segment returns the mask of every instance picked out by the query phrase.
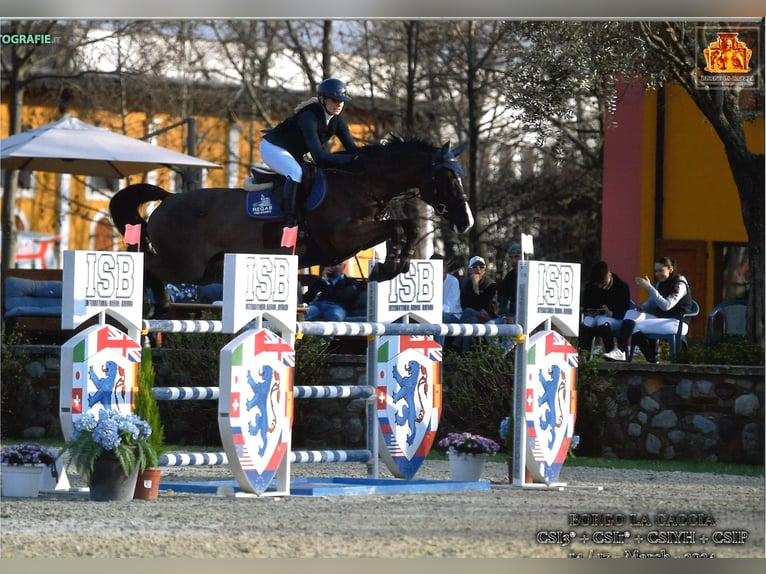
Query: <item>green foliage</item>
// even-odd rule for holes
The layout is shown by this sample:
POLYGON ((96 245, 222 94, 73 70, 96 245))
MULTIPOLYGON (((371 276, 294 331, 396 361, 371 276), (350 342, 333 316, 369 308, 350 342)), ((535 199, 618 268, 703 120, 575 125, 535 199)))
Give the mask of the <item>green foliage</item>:
POLYGON ((67 452, 71 455, 68 465, 74 465, 87 479, 91 476, 97 459, 103 456, 116 456, 120 462, 123 472, 128 477, 138 464, 140 473, 149 466, 157 466, 160 457, 148 440, 153 431, 147 422, 134 414, 124 414, 116 410, 100 410, 97 417, 92 413, 86 414, 74 422, 74 432, 59 456, 67 452))
POLYGON ((23 335, 16 333, 3 333, 2 340, 2 377, 0 405, 0 423, 2 436, 21 436, 25 422, 32 418, 35 395, 35 390, 33 385, 25 375, 24 368, 29 359, 24 346, 30 343, 23 335))
POLYGON ((450 432, 468 432, 485 436, 499 440, 499 428, 501 421, 513 410, 514 362, 512 353, 503 358, 502 350, 490 345, 483 339, 475 338, 472 351, 463 356, 457 353, 445 353, 442 366, 443 396, 442 406, 443 410, 438 435, 445 436, 450 432))
POLYGON ((609 373, 605 375, 596 368, 596 361, 584 361, 582 357, 578 364, 577 381, 577 413, 575 423, 575 434, 579 436, 579 443, 577 449, 577 455, 592 456, 600 454, 605 421, 607 409, 615 404, 614 392, 609 373))
POLYGON ((153 392, 155 377, 151 347, 147 345, 142 349, 142 359, 139 367, 138 378, 138 391, 134 398, 134 412, 148 423, 153 430, 148 440, 158 454, 162 452, 164 441, 164 427, 161 421, 159 406, 153 392))
POLYGON ((296 339, 295 345, 296 357, 294 384, 303 386, 322 385, 327 375, 329 353, 328 348, 329 341, 323 337, 315 336, 304 336, 296 339))
POLYGON ((685 364, 743 365, 755 365, 760 366, 764 365, 764 346, 750 341, 743 337, 731 336, 722 336, 714 341, 709 345, 702 339, 690 339, 688 348, 682 349, 678 352, 675 362, 685 364))

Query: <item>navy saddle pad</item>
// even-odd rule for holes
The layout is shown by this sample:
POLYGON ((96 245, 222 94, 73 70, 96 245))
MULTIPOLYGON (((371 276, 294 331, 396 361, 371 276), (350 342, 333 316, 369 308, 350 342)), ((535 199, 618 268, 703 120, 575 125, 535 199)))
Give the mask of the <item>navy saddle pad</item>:
MULTIPOLYGON (((269 186, 268 188, 248 191, 246 193, 246 212, 251 218, 260 219, 272 220, 282 218, 284 214, 279 201, 275 201, 272 196, 273 187, 269 186)), ((327 193, 326 176, 322 170, 317 170, 316 176, 310 192, 305 203, 305 210, 308 212, 312 211, 319 207, 324 201, 327 193)))

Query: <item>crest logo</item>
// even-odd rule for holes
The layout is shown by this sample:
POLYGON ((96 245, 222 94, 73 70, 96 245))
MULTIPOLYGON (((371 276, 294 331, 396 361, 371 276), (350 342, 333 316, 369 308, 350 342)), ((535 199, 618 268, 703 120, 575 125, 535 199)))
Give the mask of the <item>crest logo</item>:
POLYGON ((578 362, 577 350, 561 335, 554 331, 541 331, 532 336, 529 342, 525 392, 527 435, 527 467, 535 480, 550 484, 557 478, 567 454, 574 431, 576 408, 576 377, 578 362))
POLYGON ((762 80, 760 75, 755 72, 759 67, 758 59, 761 55, 761 30, 757 27, 731 23, 731 28, 724 32, 703 26, 697 27, 696 34, 708 42, 707 46, 701 42, 695 55, 698 61, 704 60, 705 68, 701 67, 694 75, 694 80, 698 88, 713 89, 728 89, 734 87, 745 89, 756 89, 762 80))
POLYGON ((441 346, 429 336, 385 336, 380 338, 377 349, 378 397, 378 417, 385 447, 381 451, 381 456, 391 472, 396 476, 409 479, 417 472, 432 446, 441 412, 441 346))
POLYGON ((293 400, 292 381, 295 358, 294 348, 277 335, 266 329, 247 331, 234 339, 221 350, 221 360, 219 411, 219 427, 230 467, 241 486, 250 485, 249 490, 261 495, 268 488, 289 447, 293 416, 293 400))
POLYGON ((133 411, 133 394, 137 388, 138 376, 138 369, 141 359, 141 347, 136 341, 112 325, 95 325, 76 335, 62 346, 61 384, 60 397, 60 416, 65 439, 68 440, 74 429, 74 422, 84 414, 91 413, 97 414, 102 409, 119 411, 126 415, 133 411))
POLYGON ((705 71, 713 73, 746 73, 750 71, 749 65, 752 54, 752 50, 748 48, 744 42, 737 40, 739 33, 725 33, 719 32, 717 40, 709 44, 708 48, 703 51, 707 65, 705 71))

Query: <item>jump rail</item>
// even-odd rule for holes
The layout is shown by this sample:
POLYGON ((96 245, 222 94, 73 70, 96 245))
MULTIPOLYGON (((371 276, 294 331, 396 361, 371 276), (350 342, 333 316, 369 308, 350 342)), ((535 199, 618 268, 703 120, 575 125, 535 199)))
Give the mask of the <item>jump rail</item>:
MULTIPOLYGON (((469 336, 473 337, 490 336, 506 336, 514 338, 524 337, 521 326, 514 324, 497 324, 491 323, 475 324, 391 323, 347 322, 331 322, 309 321, 311 322, 296 322, 296 333, 319 336, 370 336, 395 335, 469 336)), ((144 320, 142 324, 143 329, 150 332, 191 333, 222 333, 222 322, 214 320, 201 321, 189 320, 144 320)))

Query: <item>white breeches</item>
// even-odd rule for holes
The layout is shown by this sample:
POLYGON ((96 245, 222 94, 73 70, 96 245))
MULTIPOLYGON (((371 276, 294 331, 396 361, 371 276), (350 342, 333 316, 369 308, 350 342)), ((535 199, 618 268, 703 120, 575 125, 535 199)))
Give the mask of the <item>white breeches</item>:
POLYGON ((275 145, 263 139, 260 145, 260 151, 262 160, 273 170, 291 179, 296 182, 300 182, 302 178, 302 170, 300 165, 290 153, 285 149, 275 145))
MULTIPOLYGON (((632 320, 636 322, 633 333, 642 332, 648 336, 655 335, 672 335, 677 332, 679 319, 670 318, 660 318, 651 314, 632 309, 626 312, 624 320, 632 320)), ((684 323, 682 329, 682 334, 686 335, 688 331, 688 325, 684 323)))

